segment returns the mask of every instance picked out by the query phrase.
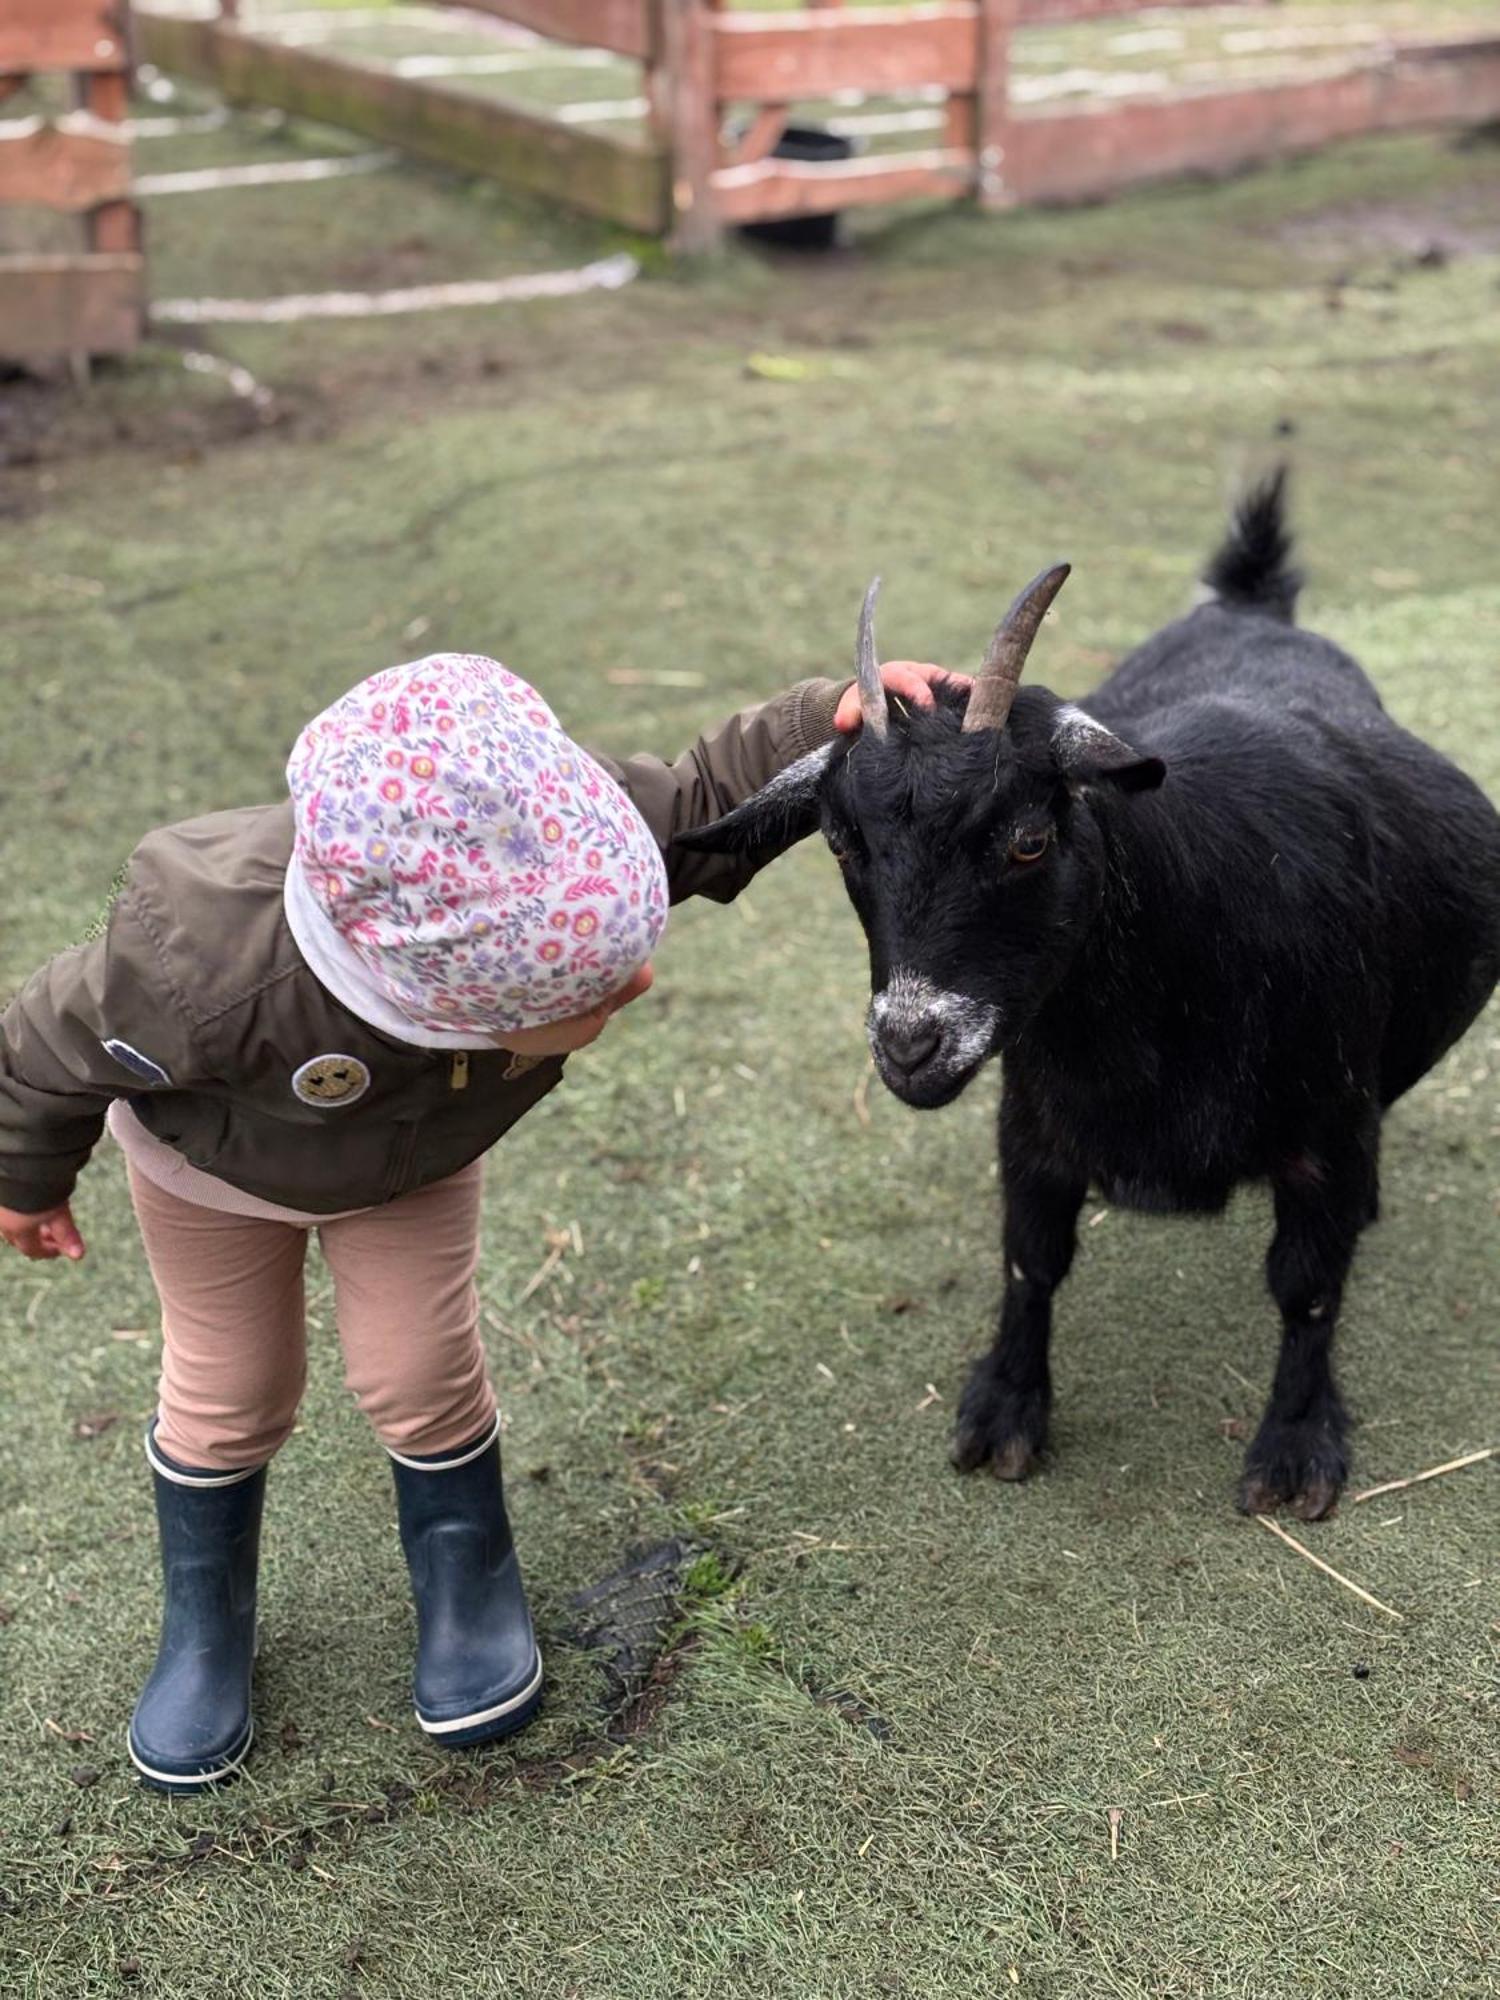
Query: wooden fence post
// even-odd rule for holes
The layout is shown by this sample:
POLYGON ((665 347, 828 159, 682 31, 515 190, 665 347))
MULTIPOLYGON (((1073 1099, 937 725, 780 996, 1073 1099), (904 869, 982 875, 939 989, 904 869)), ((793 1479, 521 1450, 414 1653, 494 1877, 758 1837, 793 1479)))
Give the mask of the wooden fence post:
POLYGON ((1019 0, 980 0, 978 57, 972 138, 976 155, 976 192, 980 208, 993 209, 1013 205, 1015 195, 1009 165, 1009 89, 1011 36, 1019 13, 1019 0))
POLYGON ((711 15, 713 0, 655 0, 655 19, 649 85, 653 124, 667 155, 672 207, 671 245, 687 254, 712 250, 720 238, 720 225, 714 206, 712 175, 719 162, 719 121, 714 36, 711 15))
MULTIPOLYGON (((98 205, 86 218, 89 246, 94 252, 132 254, 141 251, 141 214, 135 203, 127 197, 98 205)), ((123 72, 79 74, 74 77, 74 102, 93 118, 114 125, 122 125, 129 115, 129 76, 123 72)))

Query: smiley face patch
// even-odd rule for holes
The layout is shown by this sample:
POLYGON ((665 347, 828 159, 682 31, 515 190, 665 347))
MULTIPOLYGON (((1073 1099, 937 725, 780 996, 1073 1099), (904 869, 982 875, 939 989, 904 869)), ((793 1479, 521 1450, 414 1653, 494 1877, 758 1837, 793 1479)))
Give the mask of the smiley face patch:
POLYGON ((346 1054, 334 1052, 315 1057, 299 1066, 292 1076, 291 1085, 294 1095, 302 1102, 320 1108, 343 1108, 353 1103, 367 1091, 371 1080, 370 1071, 362 1061, 346 1054))

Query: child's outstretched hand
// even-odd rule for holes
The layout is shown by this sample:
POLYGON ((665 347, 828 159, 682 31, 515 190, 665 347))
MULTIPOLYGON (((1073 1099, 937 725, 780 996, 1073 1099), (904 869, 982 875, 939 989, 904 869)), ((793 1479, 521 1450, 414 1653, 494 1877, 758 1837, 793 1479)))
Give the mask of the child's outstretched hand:
POLYGON ((65 1203, 52 1210, 37 1214, 27 1214, 0 1207, 0 1237, 27 1258, 46 1260, 61 1256, 76 1262, 85 1255, 85 1244, 73 1220, 69 1204, 65 1203))
MULTIPOLYGON (((887 695, 927 710, 934 706, 933 683, 946 680, 961 688, 971 686, 972 676, 952 673, 936 664, 910 661, 888 661, 881 666, 881 679, 887 695)), ((835 728, 844 733, 854 733, 861 725, 861 711, 857 683, 851 683, 842 696, 835 713, 835 728)))

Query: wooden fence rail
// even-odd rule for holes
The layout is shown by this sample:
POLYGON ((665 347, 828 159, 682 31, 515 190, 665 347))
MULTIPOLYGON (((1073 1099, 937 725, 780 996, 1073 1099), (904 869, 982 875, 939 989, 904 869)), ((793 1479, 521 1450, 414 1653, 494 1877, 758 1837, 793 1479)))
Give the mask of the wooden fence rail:
POLYGON ((123 134, 105 122, 76 116, 52 124, 38 118, 0 126, 0 202, 43 206, 66 212, 86 213, 102 204, 128 200, 130 185, 129 149, 123 134))
MULTIPOLYGON (((1018 19, 1024 25, 1056 25, 1141 12, 1145 0, 1019 0, 1018 19)), ((1171 7, 1181 9, 1222 5, 1224 0, 1170 0, 1171 7)), ((1161 0, 1155 0, 1156 11, 1160 11, 1161 0)))
POLYGON ((345 57, 268 40, 227 21, 145 13, 137 15, 142 51, 155 65, 212 85, 230 102, 273 106, 377 139, 438 165, 469 174, 487 175, 647 233, 664 232, 669 220, 668 188, 659 148, 564 125, 544 113, 448 86, 400 76, 345 57))
POLYGON ((1124 186, 1191 172, 1226 172, 1260 160, 1302 152, 1361 134, 1487 123, 1500 116, 1500 42, 1500 37, 1461 55, 1445 45, 1408 50, 1395 60, 1336 75, 1180 98, 1113 105, 1106 111, 1057 109, 1013 122, 1010 173, 1015 199, 1020 202, 1068 201, 1104 196, 1124 186))
POLYGON ((601 48, 636 60, 650 60, 654 46, 653 7, 645 0, 437 0, 437 4, 449 4, 492 15, 561 43, 601 48))

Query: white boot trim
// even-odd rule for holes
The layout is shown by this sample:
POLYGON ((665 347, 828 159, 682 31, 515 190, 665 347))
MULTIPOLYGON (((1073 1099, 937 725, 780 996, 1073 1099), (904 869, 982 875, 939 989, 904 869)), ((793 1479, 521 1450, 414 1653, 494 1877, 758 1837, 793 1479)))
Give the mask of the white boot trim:
POLYGON ((250 1479, 265 1468, 258 1465, 221 1474, 183 1470, 165 1461, 154 1446, 154 1427, 148 1427, 144 1441, 144 1451, 152 1470, 164 1479, 181 1486, 206 1489, 231 1487, 250 1479))
POLYGON ((473 1461, 485 1453, 501 1434, 501 1418, 497 1410, 491 1429, 481 1441, 466 1452, 452 1458, 438 1461, 408 1457, 387 1446, 388 1455, 396 1462, 415 1471, 437 1473, 457 1468, 473 1461))
POLYGON ((538 1650, 534 1673, 528 1682, 518 1693, 491 1707, 457 1718, 436 1722, 425 1719, 419 1710, 414 1710, 419 1725, 427 1735, 441 1735, 468 1729, 502 1717, 534 1697, 541 1685, 543 1678, 543 1662, 538 1650))
POLYGON ((247 1757, 253 1742, 253 1720, 248 1724, 244 1742, 232 1758, 210 1771, 190 1774, 161 1771, 149 1765, 138 1755, 127 1731, 127 1750, 133 1766, 149 1779, 170 1787, 199 1786, 211 1786, 238 1771, 247 1757))

